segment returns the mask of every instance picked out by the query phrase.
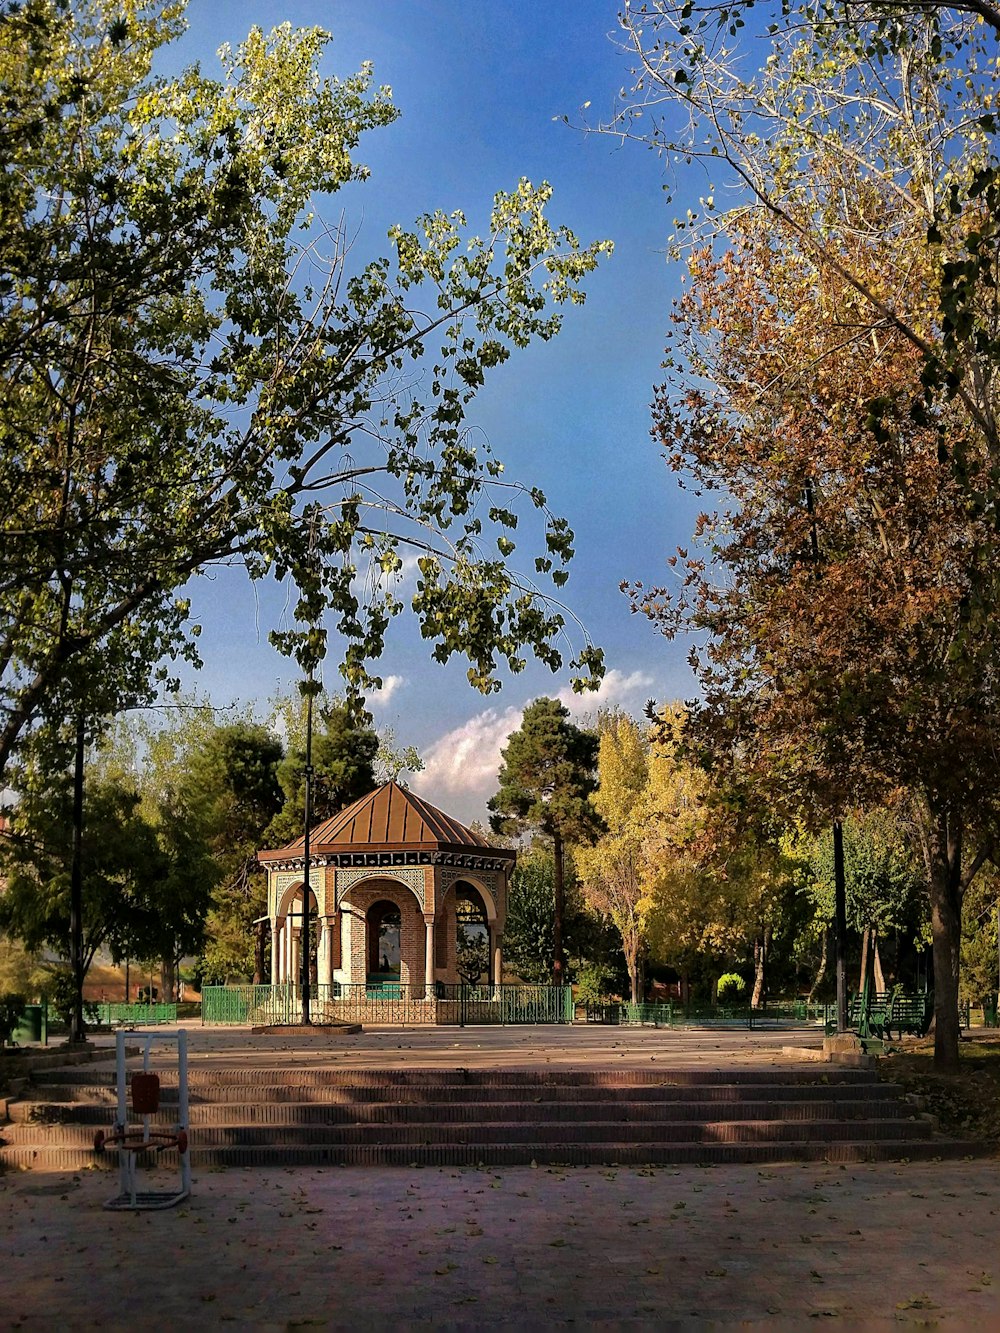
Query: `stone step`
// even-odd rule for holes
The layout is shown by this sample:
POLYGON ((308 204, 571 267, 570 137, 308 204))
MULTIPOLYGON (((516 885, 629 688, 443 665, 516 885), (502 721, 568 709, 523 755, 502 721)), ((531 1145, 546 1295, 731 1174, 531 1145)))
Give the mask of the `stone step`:
MULTIPOLYGON (((428 1089, 457 1088, 540 1087, 594 1088, 691 1087, 826 1088, 862 1085, 886 1088, 868 1070, 843 1068, 818 1074, 815 1067, 783 1070, 672 1070, 668 1072, 651 1070, 425 1069, 404 1070, 308 1068, 264 1068, 251 1066, 205 1067, 189 1066, 189 1088, 220 1085, 317 1086, 358 1088, 389 1087, 428 1089)), ((104 1069, 91 1068, 39 1070, 32 1080, 35 1085, 98 1086, 116 1084, 115 1068, 111 1066, 104 1069)), ((176 1066, 157 1071, 154 1058, 152 1066, 164 1087, 177 1085, 176 1066)), ((130 1073, 140 1067, 133 1061, 129 1066, 130 1073)))
MULTIPOLYGON (((739 1142, 634 1144, 617 1142, 560 1144, 542 1143, 499 1143, 431 1145, 285 1146, 234 1146, 202 1149, 192 1144, 190 1156, 193 1169, 236 1167, 299 1167, 348 1166, 449 1167, 558 1166, 648 1167, 687 1164, 710 1165, 815 1162, 839 1164, 967 1158, 976 1155, 976 1147, 966 1142, 933 1140, 859 1140, 836 1142, 739 1142)), ((67 1172, 96 1167, 111 1170, 116 1164, 110 1153, 98 1158, 92 1151, 60 1147, 21 1147, 0 1150, 0 1159, 13 1168, 67 1172)), ((165 1152, 158 1159, 164 1167, 176 1167, 176 1154, 165 1152)))
MULTIPOLYGON (((570 1143, 755 1142, 790 1143, 805 1140, 831 1141, 929 1138, 931 1125, 923 1119, 911 1121, 694 1121, 659 1125, 584 1121, 553 1123, 474 1121, 450 1124, 437 1123, 338 1125, 253 1125, 211 1126, 191 1129, 192 1144, 200 1149, 233 1146, 283 1146, 288 1145, 331 1146, 415 1144, 432 1145, 490 1143, 570 1143)), ((2 1147, 85 1147, 93 1144, 95 1131, 92 1125, 5 1125, 0 1138, 2 1147)))
MULTIPOLYGON (((880 1082, 776 1085, 714 1084, 706 1086, 669 1084, 601 1086, 530 1083, 488 1087, 460 1084, 430 1087, 369 1083, 337 1085, 287 1079, 278 1084, 230 1082, 194 1080, 189 1084, 189 1104, 231 1102, 243 1105, 286 1101, 352 1105, 376 1102, 400 1104, 501 1103, 517 1100, 532 1104, 558 1100, 560 1104, 603 1101, 612 1104, 622 1101, 683 1104, 689 1102, 752 1103, 778 1096, 782 1102, 824 1100, 881 1102, 896 1099, 902 1091, 896 1086, 880 1082)), ((39 1100, 115 1104, 116 1090, 113 1083, 65 1082, 37 1084, 39 1100)), ((161 1079, 161 1099, 164 1104, 177 1103, 177 1086, 161 1079)))
MULTIPOLYGON (((571 1120, 656 1123, 717 1119, 767 1120, 771 1121, 905 1119, 913 1117, 913 1108, 902 1100, 884 1098, 868 1100, 826 1099, 787 1101, 698 1101, 622 1100, 574 1101, 433 1102, 433 1116, 436 1122, 462 1122, 485 1117, 502 1123, 571 1120)), ((189 1125, 282 1124, 418 1123, 426 1121, 430 1110, 427 1101, 334 1103, 327 1101, 264 1101, 249 1103, 229 1099, 215 1102, 192 1102, 189 1107, 189 1125)), ((114 1114, 116 1103, 112 1099, 99 1103, 22 1101, 10 1104, 10 1118, 13 1123, 107 1125, 114 1114)), ((158 1125, 172 1124, 177 1118, 177 1098, 162 1097, 160 1110, 151 1120, 158 1125)))
MULTIPOLYGON (((896 1086, 879 1082, 866 1070, 651 1071, 647 1070, 437 1070, 265 1069, 195 1066, 190 1079, 191 1160, 195 1165, 454 1165, 650 1163, 695 1162, 858 1161, 971 1154, 970 1144, 934 1139, 930 1119, 915 1115, 896 1086)), ((114 1070, 90 1069, 46 1071, 25 1099, 13 1106, 13 1123, 0 1127, 0 1164, 69 1170, 114 1163, 114 1153, 96 1157, 91 1147, 96 1129, 110 1130, 115 1114, 114 1070)), ((171 1126, 176 1117, 177 1083, 167 1070, 161 1077, 161 1108, 154 1120, 158 1126, 171 1126)), ((170 1163, 167 1151, 152 1160, 170 1163)))

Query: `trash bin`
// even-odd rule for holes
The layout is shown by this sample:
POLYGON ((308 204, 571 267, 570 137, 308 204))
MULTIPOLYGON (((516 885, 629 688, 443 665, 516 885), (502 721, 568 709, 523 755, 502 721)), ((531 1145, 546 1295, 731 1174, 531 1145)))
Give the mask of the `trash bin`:
POLYGON ((12 1040, 20 1044, 29 1043, 36 1043, 47 1044, 47 1003, 27 1004, 12 1033, 12 1040))
POLYGON ((998 996, 995 992, 983 999, 984 1026, 994 1028, 998 1026, 998 996))

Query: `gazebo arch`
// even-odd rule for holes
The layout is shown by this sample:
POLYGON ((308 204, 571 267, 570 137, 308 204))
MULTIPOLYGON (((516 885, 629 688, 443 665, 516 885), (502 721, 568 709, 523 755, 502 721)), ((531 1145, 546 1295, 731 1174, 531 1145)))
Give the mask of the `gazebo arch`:
MULTIPOLYGON (((492 847, 483 837, 393 781, 388 782, 312 830, 309 881, 317 906, 318 933, 317 970, 319 986, 367 983, 369 970, 367 913, 381 894, 400 908, 400 985, 409 985, 412 998, 432 997, 436 982, 457 982, 454 950, 441 947, 440 934, 454 908, 456 886, 467 881, 481 898, 487 916, 492 953, 490 970, 495 983, 502 980, 502 937, 506 911, 508 880, 516 859, 514 851, 492 847)), ((287 923, 287 905, 294 901, 304 881, 304 841, 300 838, 285 847, 257 854, 268 876, 268 915, 274 940, 287 923)), ((272 982, 295 980, 272 962, 272 982)), ((286 956, 277 948, 272 948, 272 959, 286 956)))

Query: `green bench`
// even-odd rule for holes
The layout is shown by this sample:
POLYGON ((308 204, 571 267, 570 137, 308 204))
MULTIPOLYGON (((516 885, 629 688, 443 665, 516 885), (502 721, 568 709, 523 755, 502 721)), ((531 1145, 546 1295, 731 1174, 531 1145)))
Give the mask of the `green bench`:
POLYGON ((890 1039, 894 1028, 898 1033, 900 1038, 905 1034, 921 1037, 927 1036, 934 1015, 933 996, 928 994, 918 995, 895 994, 889 997, 888 1010, 886 1018, 886 1028, 890 1039))
MULTIPOLYGON (((922 1037, 929 1031, 934 1011, 932 994, 907 994, 893 991, 872 994, 866 1006, 865 994, 854 994, 849 1001, 847 1023, 848 1029, 857 1031, 861 1039, 891 1040, 894 1031, 898 1033, 900 1040, 904 1034, 922 1037)), ((826 1023, 827 1036, 836 1034, 837 1026, 835 1020, 826 1023)))

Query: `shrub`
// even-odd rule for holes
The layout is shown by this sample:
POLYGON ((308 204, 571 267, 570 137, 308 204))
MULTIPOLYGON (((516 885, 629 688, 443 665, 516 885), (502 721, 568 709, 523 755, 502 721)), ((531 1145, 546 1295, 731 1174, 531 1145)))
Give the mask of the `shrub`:
POLYGON ((604 965, 595 963, 586 963, 578 970, 576 1002, 583 1005, 600 1003, 610 995, 614 978, 612 970, 604 965))
POLYGON ((735 973, 727 973, 720 977, 717 986, 717 998, 719 1003, 723 1004, 737 1002, 742 999, 747 987, 743 977, 735 973))

